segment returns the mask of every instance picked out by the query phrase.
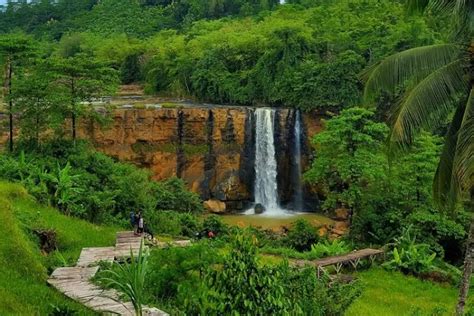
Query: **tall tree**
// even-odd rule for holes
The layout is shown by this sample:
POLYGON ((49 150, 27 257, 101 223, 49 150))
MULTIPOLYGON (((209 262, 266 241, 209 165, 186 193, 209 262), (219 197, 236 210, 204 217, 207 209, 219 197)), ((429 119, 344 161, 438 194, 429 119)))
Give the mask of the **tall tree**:
POLYGON ((20 75, 20 67, 21 61, 25 59, 33 50, 33 42, 30 37, 21 33, 13 33, 0 36, 0 60, 4 61, 3 66, 5 70, 4 87, 4 98, 8 103, 9 127, 9 150, 13 152, 14 142, 13 136, 14 130, 14 107, 15 99, 12 92, 13 90, 13 82, 14 76, 20 75))
POLYGON ((59 113, 61 102, 62 101, 54 84, 54 74, 49 70, 45 61, 40 60, 36 60, 35 65, 29 66, 27 74, 16 81, 15 88, 12 93, 13 97, 17 100, 15 107, 19 117, 19 125, 21 132, 20 137, 38 146, 40 142, 40 135, 46 131, 57 128, 62 124, 61 113, 59 113))
POLYGON ((60 94, 64 102, 64 115, 71 119, 71 131, 74 142, 77 137, 77 120, 82 116, 90 116, 94 117, 95 111, 92 102, 96 99, 114 93, 117 87, 118 81, 118 75, 116 71, 105 64, 94 59, 95 57, 80 53, 73 56, 64 58, 56 58, 51 60, 52 66, 57 77, 56 84, 60 90, 60 94))
MULTIPOLYGON (((474 195, 474 24, 474 2, 462 0, 412 0, 408 3, 412 9, 419 10, 429 9, 434 12, 452 15, 455 27, 451 43, 420 47, 401 52, 386 58, 369 70, 366 75, 365 98, 370 101, 380 90, 393 91, 401 86, 408 86, 405 93, 397 104, 392 108, 390 142, 392 148, 404 147, 412 143, 415 135, 424 128, 432 128, 441 122, 448 113, 455 112, 445 139, 445 143, 434 181, 434 197, 441 205, 451 209, 458 202, 467 199, 467 207, 472 210, 474 195)), ((473 267, 474 251, 474 220, 471 220, 466 249, 463 276, 458 303, 456 311, 459 316, 463 313, 473 267)))

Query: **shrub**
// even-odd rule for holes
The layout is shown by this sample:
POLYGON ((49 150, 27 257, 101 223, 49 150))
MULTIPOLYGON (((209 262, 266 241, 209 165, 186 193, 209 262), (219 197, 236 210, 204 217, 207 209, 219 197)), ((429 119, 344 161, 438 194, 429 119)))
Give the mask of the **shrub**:
POLYGON ((310 250, 312 245, 318 241, 319 237, 315 229, 308 221, 303 219, 300 219, 294 222, 292 227, 288 233, 286 240, 288 244, 294 248, 299 251, 305 251, 310 250))
POLYGON ((153 194, 156 199, 156 209, 167 210, 173 210, 183 212, 198 213, 202 213, 204 209, 200 197, 187 189, 184 180, 177 178, 171 178, 161 182, 155 183, 154 187, 153 194))
POLYGON ((291 301, 300 306, 303 315, 343 315, 344 313, 354 300, 361 295, 361 289, 357 282, 344 283, 338 280, 332 281, 330 285, 330 280, 326 278, 317 278, 316 273, 314 268, 305 268, 301 270, 286 267, 284 276, 285 291, 288 295, 291 301))
POLYGON ((196 233, 199 233, 202 229, 202 224, 198 219, 198 218, 190 213, 183 213, 182 215, 181 213, 179 220, 180 220, 181 230, 181 234, 182 236, 191 237, 195 237, 196 233))
POLYGON ((429 246, 430 245, 417 243, 416 236, 411 233, 411 226, 410 226, 404 230, 400 238, 395 239, 394 247, 390 254, 392 260, 385 262, 384 267, 393 270, 399 270, 405 273, 411 273, 418 275, 421 273, 425 273, 433 270, 434 266, 433 262, 436 256, 436 253, 432 252, 429 246))
POLYGON ((145 214, 145 219, 148 226, 154 234, 161 234, 175 236, 182 236, 182 229, 179 216, 176 212, 170 211, 152 211, 145 214))
POLYGON ((198 195, 187 190, 184 181, 174 178, 161 182, 152 181, 149 172, 130 164, 117 162, 105 155, 95 151, 84 142, 78 142, 76 146, 66 141, 54 141, 43 145, 35 151, 26 154, 22 152, 12 155, 0 155, 0 177, 7 180, 21 182, 33 196, 42 203, 55 205, 65 213, 100 223, 104 222, 124 224, 128 220, 130 210, 148 212, 159 209, 198 213, 204 208, 198 195))
POLYGON ((350 248, 343 240, 335 239, 333 241, 325 240, 311 246, 311 252, 310 250, 311 257, 317 258, 321 258, 330 256, 334 256, 344 254, 349 252, 350 248))
POLYGON ((283 280, 281 272, 279 268, 269 267, 263 267, 258 264, 256 241, 246 234, 239 234, 232 240, 232 249, 229 255, 225 258, 222 270, 211 270, 205 277, 205 283, 208 289, 201 294, 205 296, 205 300, 201 299, 198 303, 200 306, 196 310, 196 305, 190 304, 187 308, 194 307, 194 312, 197 310, 204 311, 208 314, 229 314, 262 315, 283 314, 287 313, 294 308, 292 302, 285 296, 283 280))
POLYGON ((227 225, 216 215, 210 215, 204 220, 203 225, 203 230, 206 231, 211 231, 216 235, 218 236, 227 234, 229 229, 227 225))
POLYGON ((159 301, 165 299, 176 299, 180 286, 183 287, 183 291, 190 288, 192 292, 200 282, 199 276, 211 266, 216 263, 220 262, 220 257, 211 244, 205 241, 203 241, 184 248, 176 248, 172 247, 163 249, 157 249, 152 251, 149 258, 149 272, 146 283, 147 292, 151 294, 155 301, 159 301), (186 286, 182 285, 186 282, 186 286))

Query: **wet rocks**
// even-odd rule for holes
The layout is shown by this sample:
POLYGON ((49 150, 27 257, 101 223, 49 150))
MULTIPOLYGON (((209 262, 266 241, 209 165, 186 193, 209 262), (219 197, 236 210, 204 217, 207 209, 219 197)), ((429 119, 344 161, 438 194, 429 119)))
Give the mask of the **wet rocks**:
POLYGON ((205 209, 211 213, 216 214, 221 214, 226 212, 226 204, 223 202, 219 200, 208 200, 203 203, 205 209))
POLYGON ((261 204, 259 203, 254 206, 254 210, 255 214, 261 214, 265 212, 265 207, 261 204))

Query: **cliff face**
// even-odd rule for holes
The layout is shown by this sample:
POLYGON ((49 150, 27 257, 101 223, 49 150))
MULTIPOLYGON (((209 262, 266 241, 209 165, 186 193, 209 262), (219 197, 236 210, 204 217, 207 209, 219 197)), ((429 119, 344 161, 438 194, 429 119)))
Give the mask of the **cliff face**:
MULTIPOLYGON (((200 194, 203 199, 216 199, 225 202, 228 210, 242 210, 253 200, 255 141, 255 121, 253 109, 244 107, 190 107, 171 109, 119 109, 115 110, 110 124, 104 128, 86 121, 79 124, 78 137, 88 139, 102 152, 123 161, 127 161, 151 170, 154 179, 160 180, 175 176, 183 178, 188 184, 191 190, 200 194)), ((291 201, 294 184, 292 154, 294 138, 295 111, 286 109, 278 109, 275 116, 275 146, 278 165, 278 183, 280 200, 284 204, 291 201)), ((303 166, 308 167, 311 152, 307 135, 312 135, 321 129, 320 117, 305 113, 302 117, 303 133, 303 166)))

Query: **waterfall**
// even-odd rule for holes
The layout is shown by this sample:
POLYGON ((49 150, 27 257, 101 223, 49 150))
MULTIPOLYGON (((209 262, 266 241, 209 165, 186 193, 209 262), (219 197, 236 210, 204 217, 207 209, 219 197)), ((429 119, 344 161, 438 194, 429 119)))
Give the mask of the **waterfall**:
POLYGON ((280 208, 278 198, 277 175, 277 162, 275 157, 274 134, 274 121, 275 113, 274 109, 260 108, 255 110, 256 126, 256 137, 255 160, 255 183, 254 187, 255 203, 262 204, 265 208, 265 215, 280 215, 285 214, 284 210, 280 208))
POLYGON ((293 197, 294 209, 297 211, 302 211, 304 207, 303 204, 303 194, 301 180, 302 175, 301 156, 301 118, 300 111, 296 110, 295 116, 294 133, 295 138, 294 139, 295 144, 294 150, 294 154, 295 176, 294 196, 293 197))

